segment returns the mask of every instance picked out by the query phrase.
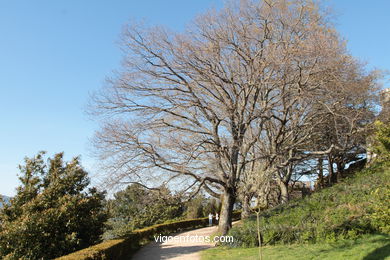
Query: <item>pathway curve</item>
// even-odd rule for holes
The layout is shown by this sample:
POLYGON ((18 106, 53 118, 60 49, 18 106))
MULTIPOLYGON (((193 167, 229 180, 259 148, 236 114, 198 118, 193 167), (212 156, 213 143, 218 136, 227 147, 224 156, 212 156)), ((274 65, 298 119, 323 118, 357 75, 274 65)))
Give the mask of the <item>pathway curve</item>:
POLYGON ((159 243, 153 242, 140 249, 132 258, 134 260, 153 260, 166 259, 177 260, 181 259, 190 260, 200 260, 200 251, 213 247, 215 243, 208 243, 202 240, 204 239, 198 239, 198 241, 194 241, 196 236, 210 236, 217 231, 217 226, 212 227, 202 228, 185 232, 175 234, 175 236, 182 238, 182 241, 176 241, 172 240, 164 243, 159 243), (193 239, 184 238, 188 236, 193 239))

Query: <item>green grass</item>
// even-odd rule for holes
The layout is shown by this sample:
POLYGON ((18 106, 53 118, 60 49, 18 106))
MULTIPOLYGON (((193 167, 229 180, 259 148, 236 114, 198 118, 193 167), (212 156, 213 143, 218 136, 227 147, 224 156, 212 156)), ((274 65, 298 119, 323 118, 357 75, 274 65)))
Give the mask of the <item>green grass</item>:
MULTIPOLYGON (((261 216, 260 226, 263 240, 263 260, 281 259, 285 260, 294 259, 310 259, 327 260, 349 259, 377 260, 390 259, 390 162, 375 164, 352 175, 332 187, 321 190, 305 198, 292 201, 287 204, 265 211, 261 216)), ((228 234, 234 237, 234 242, 202 252, 202 260, 235 259, 259 259, 257 244, 256 219, 251 217, 232 228, 228 234)))
MULTIPOLYGON (((297 244, 289 245, 267 246, 262 248, 263 252, 263 260, 272 260, 276 259, 291 260, 295 259, 338 260, 377 260, 390 259, 390 236, 384 235, 366 235, 356 240, 341 240, 333 243, 313 244, 297 244)), ((243 259, 249 260, 254 259, 258 259, 258 247, 250 248, 235 248, 217 247, 202 252, 202 260, 227 260, 232 259, 236 260, 243 259)))
MULTIPOLYGON (((260 226, 263 239, 263 245, 271 245, 299 243, 328 243, 338 241, 342 239, 354 239, 364 234, 376 234, 381 233, 390 234, 390 162, 377 164, 356 173, 333 186, 319 191, 305 198, 292 201, 287 204, 262 212, 260 226)), ((231 229, 229 234, 235 238, 234 242, 226 245, 232 247, 257 247, 256 217, 251 217, 231 229)))

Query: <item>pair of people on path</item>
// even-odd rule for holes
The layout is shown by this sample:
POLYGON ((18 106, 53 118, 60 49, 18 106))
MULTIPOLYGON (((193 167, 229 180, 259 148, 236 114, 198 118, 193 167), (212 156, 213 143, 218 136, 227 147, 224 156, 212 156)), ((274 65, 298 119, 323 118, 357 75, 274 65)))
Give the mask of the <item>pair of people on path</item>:
MULTIPOLYGON (((213 222, 213 217, 215 216, 211 213, 210 212, 208 217, 209 219, 209 226, 212 226, 213 222)), ((216 219, 216 223, 218 224, 219 216, 217 212, 215 218, 216 219)))

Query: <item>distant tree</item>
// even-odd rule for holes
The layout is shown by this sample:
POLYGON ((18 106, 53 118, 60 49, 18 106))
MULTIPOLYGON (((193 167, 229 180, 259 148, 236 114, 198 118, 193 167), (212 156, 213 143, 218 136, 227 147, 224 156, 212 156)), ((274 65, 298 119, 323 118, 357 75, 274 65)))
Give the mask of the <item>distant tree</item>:
POLYGON ((204 213, 204 202, 205 198, 200 194, 198 194, 198 195, 190 200, 186 203, 186 210, 185 214, 187 219, 191 219, 203 217, 205 216, 204 213))
POLYGON ((2 205, 8 203, 11 198, 7 196, 1 195, 0 196, 0 207, 2 207, 2 205))
POLYGON ((212 213, 214 216, 216 213, 220 214, 221 207, 221 203, 217 199, 210 197, 212 198, 208 198, 205 202, 206 202, 203 208, 203 214, 204 216, 208 216, 209 213, 212 213))
POLYGON ((138 184, 131 184, 125 189, 116 193, 113 199, 108 202, 110 211, 110 218, 108 221, 108 228, 104 235, 104 239, 110 239, 123 236, 135 229, 141 228, 168 221, 179 217, 182 215, 184 208, 180 198, 174 195, 165 187, 161 187, 157 189, 150 190, 138 184))
POLYGON ((208 196, 203 193, 198 193, 195 197, 188 199, 185 204, 185 215, 187 219, 199 218, 203 217, 207 217, 210 213, 215 214, 217 213, 220 214, 221 208, 221 201, 218 199, 213 198, 215 197, 208 196))
POLYGON ((88 174, 81 166, 77 157, 68 162, 63 162, 63 153, 59 153, 45 162, 44 157, 44 152, 40 152, 34 158, 25 158, 25 164, 18 167, 21 173, 20 178, 21 184, 17 189, 17 194, 0 211, 0 257, 7 259, 51 259, 86 247, 99 242, 107 216, 103 206, 104 193, 98 191, 94 188, 88 188, 89 182, 88 174))

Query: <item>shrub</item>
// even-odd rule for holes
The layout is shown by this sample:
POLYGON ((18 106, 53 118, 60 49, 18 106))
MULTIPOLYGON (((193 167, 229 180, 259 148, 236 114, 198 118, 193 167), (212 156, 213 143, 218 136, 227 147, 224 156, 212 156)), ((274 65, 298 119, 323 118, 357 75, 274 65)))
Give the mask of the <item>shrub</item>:
POLYGON ((372 224, 374 228, 378 230, 383 233, 390 234, 390 197, 390 184, 386 183, 388 184, 384 187, 378 188, 372 192, 372 196, 371 200, 373 205, 372 208, 372 213, 368 217, 372 224))
POLYGON ((388 161, 390 158, 390 123, 384 123, 376 120, 375 125, 375 130, 373 138, 372 143, 373 152, 379 157, 379 160, 388 161))

